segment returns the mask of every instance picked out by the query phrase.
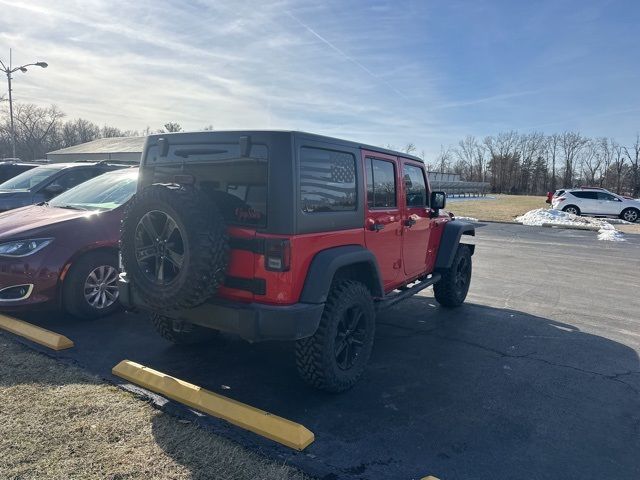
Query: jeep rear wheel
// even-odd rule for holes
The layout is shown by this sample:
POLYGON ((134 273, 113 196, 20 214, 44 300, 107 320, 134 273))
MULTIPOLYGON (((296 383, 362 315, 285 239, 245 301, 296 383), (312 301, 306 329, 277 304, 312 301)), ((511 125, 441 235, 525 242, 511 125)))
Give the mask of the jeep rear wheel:
POLYGON ((375 330, 375 310, 369 290, 361 283, 347 280, 338 282, 331 288, 318 329, 314 335, 296 342, 296 362, 298 371, 303 380, 315 388, 331 392, 340 392, 351 388, 358 380, 364 371, 372 350, 375 330))
POLYGON ((440 305, 451 308, 461 305, 464 301, 467 295, 470 284, 472 272, 472 267, 471 252, 468 246, 461 244, 458 248, 450 268, 443 270, 441 278, 434 286, 434 293, 436 299, 440 305))
POLYGON ((189 323, 179 321, 157 314, 151 314, 150 317, 152 324, 161 337, 177 345, 190 345, 202 343, 206 343, 217 336, 219 332, 215 330, 210 329, 189 323))

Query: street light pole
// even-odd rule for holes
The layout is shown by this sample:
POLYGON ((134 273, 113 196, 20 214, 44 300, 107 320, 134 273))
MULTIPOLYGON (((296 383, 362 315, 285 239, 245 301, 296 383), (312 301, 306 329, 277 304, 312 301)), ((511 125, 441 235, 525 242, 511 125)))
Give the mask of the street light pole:
POLYGON ((12 96, 12 74, 18 70, 26 74, 28 66, 38 66, 42 68, 47 68, 48 64, 45 62, 39 62, 27 64, 13 68, 12 65, 12 51, 10 48, 9 66, 7 67, 0 59, 0 64, 2 71, 7 75, 9 102, 12 145, 12 154, 15 159, 16 157, 16 140, 14 120, 12 96))
POLYGON ((10 117, 11 134, 12 144, 12 157, 16 159, 16 139, 14 121, 13 111, 12 94, 12 88, 11 84, 12 74, 11 70, 12 58, 12 53, 10 48, 10 53, 9 68, 7 72, 8 90, 9 101, 10 117))

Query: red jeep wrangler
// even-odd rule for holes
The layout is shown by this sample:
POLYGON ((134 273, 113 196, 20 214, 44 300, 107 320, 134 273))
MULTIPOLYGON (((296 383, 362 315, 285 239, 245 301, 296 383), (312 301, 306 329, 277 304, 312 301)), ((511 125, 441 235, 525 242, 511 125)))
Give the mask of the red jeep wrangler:
POLYGON ((296 340, 296 364, 303 379, 314 387, 335 392, 349 389, 363 373, 373 347, 376 312, 433 285, 436 299, 442 306, 455 307, 463 303, 470 285, 473 245, 460 244, 461 235, 475 235, 474 227, 440 212, 445 204, 444 192, 430 192, 423 162, 416 157, 371 146, 301 132, 241 131, 150 135, 143 152, 136 195, 128 205, 122 225, 120 245, 123 270, 119 282, 121 302, 126 306, 149 312, 160 335, 179 343, 203 340, 214 330, 236 333, 250 342, 269 340, 296 340))

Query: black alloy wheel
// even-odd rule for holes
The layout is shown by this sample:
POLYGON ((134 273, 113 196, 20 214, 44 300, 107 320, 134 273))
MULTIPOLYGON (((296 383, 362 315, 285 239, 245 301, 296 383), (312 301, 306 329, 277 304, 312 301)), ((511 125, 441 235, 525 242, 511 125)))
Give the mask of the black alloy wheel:
POLYGON ((179 274, 183 266, 185 249, 183 235, 175 220, 165 212, 154 210, 145 214, 138 223, 135 234, 135 245, 136 259, 140 269, 150 281, 163 285, 170 284, 179 274))
POLYGON ((335 347, 335 357, 337 366, 342 370, 348 370, 353 367, 364 346, 366 335, 366 326, 365 314, 359 305, 356 305, 346 310, 338 323, 336 335, 334 343, 335 347))

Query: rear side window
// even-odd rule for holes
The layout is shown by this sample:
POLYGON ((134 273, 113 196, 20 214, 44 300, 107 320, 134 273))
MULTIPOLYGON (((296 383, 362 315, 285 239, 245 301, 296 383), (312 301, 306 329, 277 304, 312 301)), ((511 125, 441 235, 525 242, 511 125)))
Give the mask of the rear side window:
POLYGON ((370 158, 366 158, 367 192, 367 203, 369 208, 394 208, 397 206, 396 195, 397 188, 396 183, 395 166, 392 162, 388 161, 370 158))
POLYGON ((599 192, 597 193, 599 201, 600 200, 613 201, 617 201, 617 198, 610 194, 605 192, 599 192))
POLYGON ((596 200, 598 199, 598 194, 599 193, 595 192, 581 191, 583 192, 569 192, 576 197, 583 199, 587 199, 596 200))
POLYGON ((355 158, 351 153, 308 147, 302 147, 300 157, 300 198, 302 211, 306 213, 352 211, 356 210, 357 201, 356 180, 356 169, 355 158))
POLYGON ((59 185, 66 190, 76 186, 104 172, 97 169, 76 169, 72 168, 67 172, 65 173, 52 182, 51 185, 59 185))
POLYGON ((406 206, 411 207, 423 207, 427 205, 427 193, 423 170, 416 166, 405 164, 404 169, 404 179, 406 199, 406 206))

